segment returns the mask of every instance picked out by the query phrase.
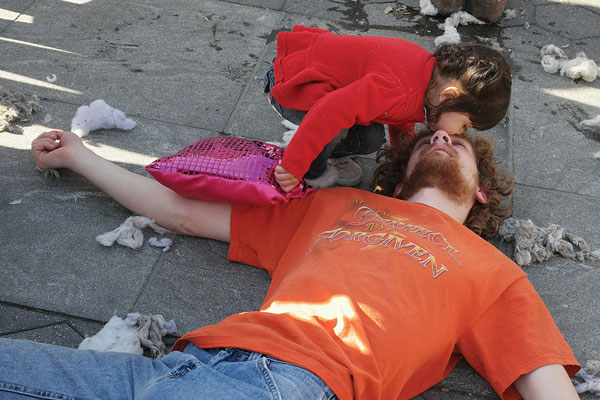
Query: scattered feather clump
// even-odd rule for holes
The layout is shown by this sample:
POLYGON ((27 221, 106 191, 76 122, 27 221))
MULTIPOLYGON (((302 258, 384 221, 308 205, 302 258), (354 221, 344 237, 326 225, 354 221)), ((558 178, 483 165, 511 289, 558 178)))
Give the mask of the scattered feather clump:
POLYGON ((438 14, 438 11, 434 4, 429 0, 420 0, 420 12, 423 16, 424 15, 434 16, 438 14))
POLYGON ((438 46, 444 43, 450 43, 455 44, 460 43, 461 39, 457 29, 458 25, 467 25, 471 23, 480 24, 485 24, 485 22, 478 19, 472 15, 464 11, 461 11, 454 13, 447 17, 443 25, 441 23, 439 28, 444 30, 444 34, 434 39, 435 46, 438 46))
POLYGON ((579 371, 572 379, 575 386, 576 391, 579 393, 590 392, 595 394, 600 397, 600 361, 591 360, 586 363, 586 366, 579 371))
POLYGON ((504 10, 505 19, 508 20, 515 19, 517 16, 517 10, 513 9, 508 9, 504 10))
MULTIPOLYGON (((96 240, 101 244, 108 247, 113 245, 115 241, 120 245, 135 249, 142 247, 144 239, 142 229, 146 227, 150 227, 156 232, 161 234, 168 233, 169 231, 155 223, 155 221, 149 218, 142 216, 130 216, 119 227, 111 231, 97 236, 96 240)), ((168 243, 169 247, 173 243, 168 243)), ((165 246, 157 246, 158 247, 167 247, 165 246)))
POLYGON ((130 313, 125 320, 117 316, 113 316, 97 334, 91 337, 85 338, 78 347, 81 350, 87 350, 120 352, 136 354, 142 355, 144 352, 143 347, 149 349, 151 358, 155 359, 164 357, 166 353, 166 346, 162 338, 168 334, 177 334, 177 329, 174 320, 167 321, 160 315, 142 315, 139 313, 130 313))
POLYGON ((574 59, 569 60, 562 49, 552 44, 544 46, 540 52, 542 58, 541 63, 545 72, 552 74, 559 72, 561 76, 566 76, 574 80, 582 79, 588 82, 592 82, 598 77, 599 69, 594 60, 588 58, 584 52, 579 52, 574 59))
POLYGON ((39 99, 36 95, 31 95, 31 100, 27 100, 23 94, 18 92, 11 92, 2 86, 0 84, 0 132, 4 131, 13 132, 14 130, 12 123, 18 120, 25 122, 31 121, 33 113, 41 110, 39 99))
POLYGON ((561 226, 553 224, 545 228, 538 227, 530 220, 525 220, 512 218, 508 218, 502 224, 498 232, 499 236, 504 240, 508 242, 514 242, 515 246, 513 258, 516 263, 521 266, 526 266, 534 262, 543 262, 557 255, 583 262, 587 260, 596 261, 600 261, 600 249, 592 251, 587 242, 582 238, 567 232, 561 226))
POLYGON ((592 128, 599 129, 600 131, 600 114, 595 117, 596 118, 581 121, 581 125, 588 128, 592 128))
POLYGON ((95 335, 85 339, 77 346, 81 350, 86 350, 107 351, 129 353, 143 355, 143 350, 141 346, 139 338, 132 327, 128 326, 119 316, 113 316, 101 330, 95 335))
POLYGON ((131 130, 137 125, 135 121, 127 118, 125 114, 121 111, 108 105, 103 99, 97 99, 89 105, 80 106, 77 111, 75 116, 72 121, 71 127, 71 131, 81 137, 84 137, 92 131, 100 129, 111 129, 115 128, 123 130, 131 130))

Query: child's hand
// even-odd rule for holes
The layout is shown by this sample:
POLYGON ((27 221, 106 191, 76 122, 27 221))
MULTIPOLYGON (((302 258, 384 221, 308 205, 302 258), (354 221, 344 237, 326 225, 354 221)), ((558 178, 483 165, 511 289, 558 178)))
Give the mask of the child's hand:
POLYGON ((286 192, 288 192, 295 188, 299 184, 299 180, 282 167, 278 165, 275 170, 275 177, 280 187, 286 192))
POLYGON ((70 168, 76 153, 81 150, 86 150, 81 140, 77 135, 70 132, 55 130, 43 133, 33 140, 31 145, 33 156, 38 167, 43 170, 47 169, 70 168))

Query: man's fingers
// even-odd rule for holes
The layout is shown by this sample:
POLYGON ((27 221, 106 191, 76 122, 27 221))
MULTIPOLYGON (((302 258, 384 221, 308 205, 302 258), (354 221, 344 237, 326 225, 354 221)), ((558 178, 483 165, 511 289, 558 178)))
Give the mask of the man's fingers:
POLYGON ((60 139, 64 133, 63 131, 57 130, 54 130, 50 131, 44 132, 38 136, 38 140, 40 138, 50 138, 54 140, 60 140, 60 139))
POLYGON ((35 139, 32 143, 32 149, 35 151, 39 151, 46 150, 50 151, 54 150, 58 147, 58 143, 53 139, 49 137, 43 137, 45 138, 41 138, 35 139))

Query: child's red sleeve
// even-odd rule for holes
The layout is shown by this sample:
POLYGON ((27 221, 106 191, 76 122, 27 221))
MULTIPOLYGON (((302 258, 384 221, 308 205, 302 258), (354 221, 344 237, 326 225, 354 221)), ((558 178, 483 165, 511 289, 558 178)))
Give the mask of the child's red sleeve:
POLYGON ((300 25, 297 25, 293 27, 292 32, 305 31, 319 33, 331 33, 328 31, 323 29, 312 27, 308 27, 300 25))
POLYGON ((407 97, 412 101, 416 95, 416 91, 412 91, 407 96, 405 89, 398 80, 389 75, 377 73, 370 73, 344 87, 334 90, 323 96, 312 106, 302 121, 296 133, 285 150, 281 166, 297 178, 301 179, 322 150, 343 129, 349 128, 356 124, 361 125, 369 125, 386 111, 393 115, 401 115, 406 107, 407 97))

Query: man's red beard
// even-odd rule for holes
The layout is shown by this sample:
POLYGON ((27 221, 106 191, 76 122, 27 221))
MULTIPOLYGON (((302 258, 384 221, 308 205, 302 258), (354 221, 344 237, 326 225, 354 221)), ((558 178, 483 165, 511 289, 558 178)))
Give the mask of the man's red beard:
MULTIPOLYGON (((472 200, 476 186, 476 182, 470 183, 466 180, 462 173, 457 160, 441 154, 433 153, 424 156, 416 164, 410 176, 404 179, 401 197, 403 199, 408 199, 423 188, 436 188, 443 192, 449 198, 461 204, 472 200)), ((421 154, 425 154, 426 150, 421 154)))

